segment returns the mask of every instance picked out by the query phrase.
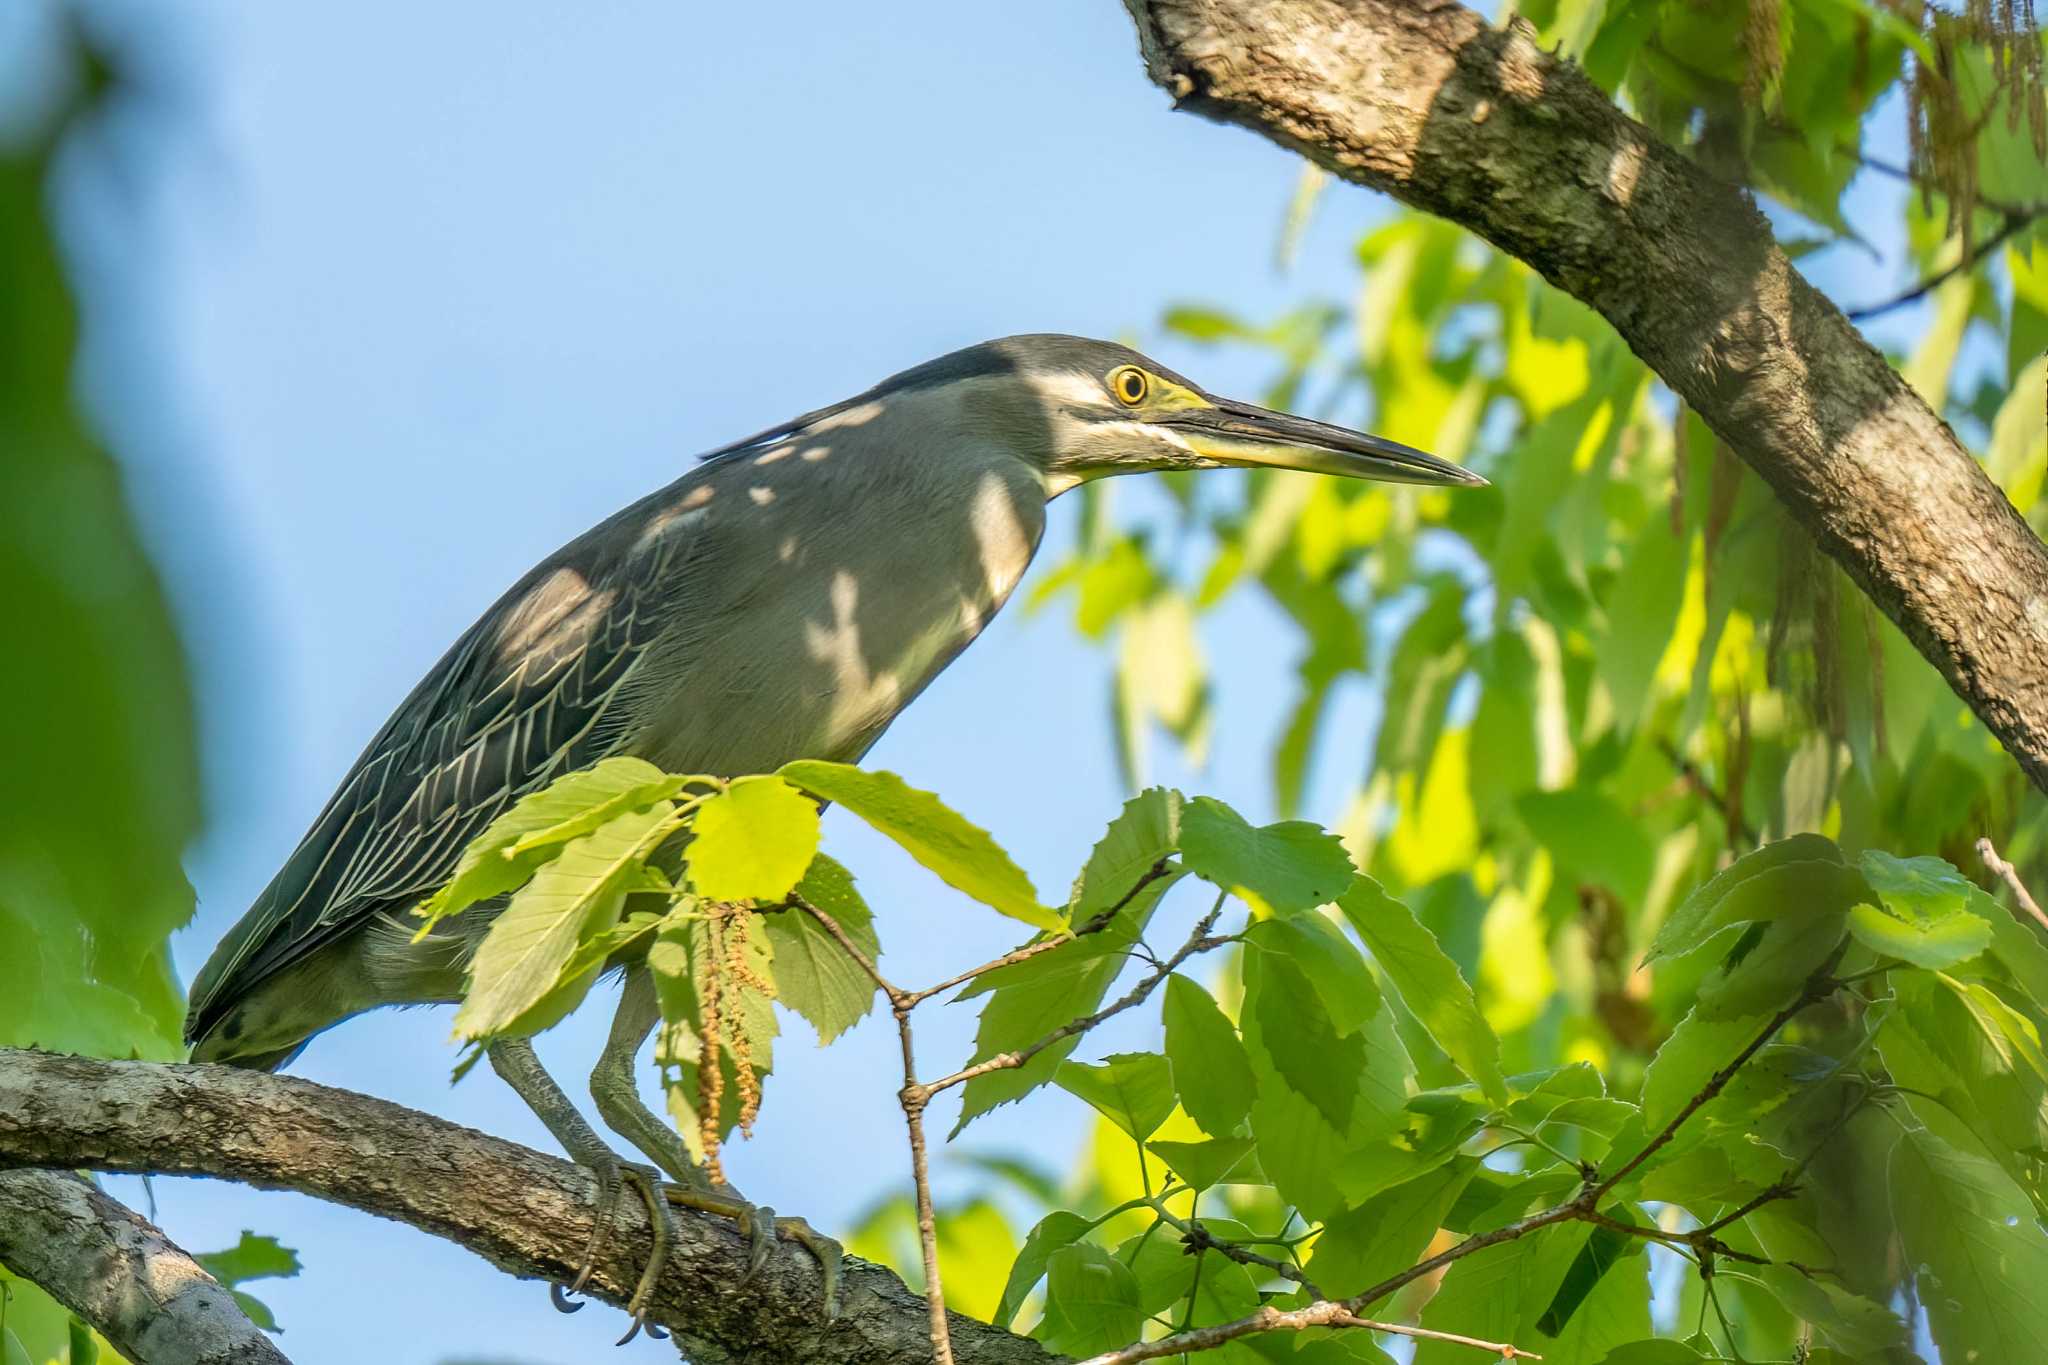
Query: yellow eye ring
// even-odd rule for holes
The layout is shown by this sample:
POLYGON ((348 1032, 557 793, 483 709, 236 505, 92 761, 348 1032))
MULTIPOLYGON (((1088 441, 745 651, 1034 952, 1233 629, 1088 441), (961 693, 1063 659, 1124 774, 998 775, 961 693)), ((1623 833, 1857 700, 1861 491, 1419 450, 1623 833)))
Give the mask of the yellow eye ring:
POLYGON ((1149 391, 1149 378, 1142 369, 1132 366, 1125 366, 1112 373, 1109 382, 1114 396, 1125 405, 1135 407, 1144 401, 1149 391))

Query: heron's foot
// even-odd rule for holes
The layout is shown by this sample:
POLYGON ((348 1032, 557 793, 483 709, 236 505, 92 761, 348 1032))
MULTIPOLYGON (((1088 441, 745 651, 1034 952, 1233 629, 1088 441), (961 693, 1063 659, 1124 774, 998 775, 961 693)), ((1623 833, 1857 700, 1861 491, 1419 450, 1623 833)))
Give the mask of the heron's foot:
POLYGON ((801 1218, 778 1218, 770 1207, 753 1204, 729 1186, 703 1187, 668 1184, 664 1191, 669 1203, 733 1219, 748 1236, 748 1267, 738 1283, 743 1287, 765 1266, 781 1234, 805 1247, 819 1263, 823 1285, 823 1308, 827 1320, 838 1317, 839 1291, 844 1254, 841 1243, 814 1230, 801 1218))
POLYGON ((641 1201, 651 1224, 654 1246, 626 1308, 632 1322, 618 1344, 626 1344, 645 1327, 650 1336, 665 1336, 660 1328, 645 1323, 647 1304, 666 1264, 675 1233, 673 1215, 663 1193, 666 1187, 662 1173, 652 1165, 621 1160, 608 1154, 604 1160, 587 1162, 601 1183, 595 1221, 577 1273, 571 1284, 551 1286, 551 1299, 562 1312, 578 1312, 583 1305, 569 1299, 583 1290, 594 1270, 598 1258, 615 1228, 625 1189, 630 1185, 641 1201))

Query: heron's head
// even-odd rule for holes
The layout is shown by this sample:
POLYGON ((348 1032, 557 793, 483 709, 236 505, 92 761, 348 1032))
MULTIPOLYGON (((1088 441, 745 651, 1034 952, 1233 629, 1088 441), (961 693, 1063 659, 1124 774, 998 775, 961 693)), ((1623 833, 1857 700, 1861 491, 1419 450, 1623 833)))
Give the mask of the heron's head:
POLYGON ((1431 485, 1482 486, 1486 480, 1451 463, 1391 440, 1213 395, 1127 346, 1077 337, 1045 334, 1010 337, 976 346, 910 371, 896 380, 958 388, 963 406, 991 417, 1010 442, 1040 465, 1052 494, 1096 477, 1115 473, 1229 467, 1270 467, 1380 481, 1431 485))

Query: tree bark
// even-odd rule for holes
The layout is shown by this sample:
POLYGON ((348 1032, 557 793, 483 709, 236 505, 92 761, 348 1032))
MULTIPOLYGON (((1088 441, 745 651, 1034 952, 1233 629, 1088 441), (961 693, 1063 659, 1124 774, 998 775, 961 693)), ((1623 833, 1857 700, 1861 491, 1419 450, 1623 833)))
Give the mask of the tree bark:
MULTIPOLYGON (((392 1218, 462 1245, 512 1274, 561 1282, 571 1278, 592 1230, 597 1182, 574 1164, 388 1102, 291 1078, 222 1067, 110 1061, 0 1048, 0 1166, 216 1176, 267 1188, 291 1189, 392 1218)), ((670 1330, 697 1365, 743 1360, 758 1365, 926 1365, 931 1359, 925 1302, 882 1266, 848 1260, 838 1318, 824 1318, 820 1268, 803 1248, 784 1241, 759 1275, 743 1285, 747 1247, 737 1227, 722 1219, 677 1208, 678 1237, 648 1318, 670 1330)), ((649 1225, 636 1200, 626 1199, 587 1289, 593 1297, 624 1304, 652 1247, 649 1225)), ((955 1314, 950 1329, 962 1365, 1041 1365, 1054 1359, 1033 1341, 955 1314)), ((41 1273, 22 1272, 68 1303, 84 1291, 77 1271, 55 1262, 41 1273)))
POLYGON ((1126 0, 1150 76, 1184 109, 1258 132, 1340 176, 1470 229, 1601 313, 1645 362, 1772 486, 1786 507, 1942 673, 2039 786, 2048 791, 2048 550, 1950 431, 1830 301, 1798 275, 1747 193, 1716 178, 1625 115, 1577 68, 1451 0, 1126 0))
POLYGON ((287 1365, 286 1356, 244 1313, 227 1290, 152 1224, 76 1175, 51 1171, 0 1171, 0 1264, 48 1291, 136 1365, 287 1365))

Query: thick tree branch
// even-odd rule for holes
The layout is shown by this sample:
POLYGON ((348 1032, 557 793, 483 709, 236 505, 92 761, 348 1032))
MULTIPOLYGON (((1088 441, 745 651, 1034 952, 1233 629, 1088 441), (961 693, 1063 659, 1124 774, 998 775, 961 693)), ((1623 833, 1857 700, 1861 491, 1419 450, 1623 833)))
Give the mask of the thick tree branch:
POLYGON ((1623 115, 1579 69, 1450 0, 1126 0, 1150 75, 1185 109, 1259 132, 1336 174, 1470 229, 1600 312, 1644 361, 1774 488, 1784 505, 1890 616, 2042 787, 2048 790, 2048 550, 1947 428, 1844 316, 1793 269, 1753 202, 1623 115))
POLYGON ((137 1365, 286 1365, 286 1356, 244 1313, 227 1290, 152 1224, 76 1175, 44 1170, 0 1171, 0 1264, 48 1291, 137 1365))
MULTIPOLYGON (((516 1276, 561 1281, 571 1277, 591 1231, 596 1183, 585 1171, 563 1160, 380 1100, 291 1078, 210 1066, 119 1062, 0 1048, 0 1166, 217 1176, 262 1187, 292 1189, 394 1219, 456 1242, 516 1276)), ((742 1289, 748 1250, 739 1230, 724 1219, 678 1208, 679 1233, 649 1317, 671 1330, 698 1365, 743 1360, 759 1365, 926 1365, 931 1360, 926 1305, 891 1273, 868 1263, 849 1261, 837 1320, 823 1320, 820 1268, 802 1248, 786 1242, 742 1289)), ((587 1287, 594 1296, 623 1305, 652 1244, 644 1214, 630 1199, 587 1287)), ((1035 1342, 957 1315, 950 1322, 956 1354, 963 1365, 1038 1365, 1051 1359, 1035 1342)))

